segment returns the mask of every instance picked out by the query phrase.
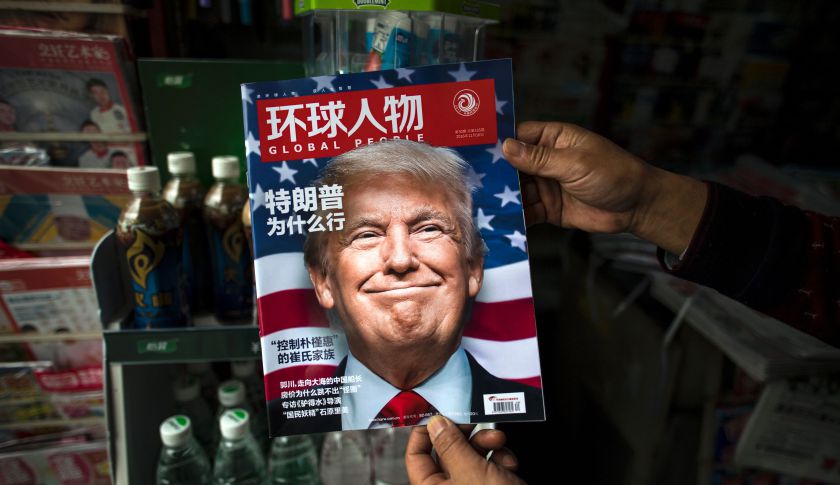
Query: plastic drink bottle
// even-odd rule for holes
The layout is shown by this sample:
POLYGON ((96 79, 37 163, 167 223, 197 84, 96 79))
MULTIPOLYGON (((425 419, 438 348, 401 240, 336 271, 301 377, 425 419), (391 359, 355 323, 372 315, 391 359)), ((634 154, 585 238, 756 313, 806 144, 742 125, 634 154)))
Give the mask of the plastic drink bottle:
POLYGON ((176 415, 165 420, 160 427, 160 434, 163 445, 159 458, 156 473, 156 485, 205 485, 211 481, 211 469, 205 453, 192 437, 192 428, 190 419, 186 416, 176 415))
POLYGON ((222 436, 222 440, 217 451, 213 469, 213 484, 218 485, 264 485, 266 477, 265 461, 259 448, 250 431, 249 413, 245 410, 240 408, 224 411, 219 421, 219 426, 222 436))
POLYGON ((160 177, 156 167, 134 167, 127 170, 128 186, 134 197, 122 211, 117 223, 116 238, 127 263, 131 281, 134 310, 134 326, 138 328, 149 328, 186 326, 189 321, 189 309, 182 283, 182 232, 179 218, 173 207, 160 196, 160 177))
POLYGON ((239 183, 240 168, 238 158, 231 156, 221 156, 212 158, 213 174, 215 182, 206 195, 203 212, 209 238, 212 272, 214 313, 220 321, 232 323, 250 323, 252 319, 253 305, 253 291, 251 263, 246 246, 241 217, 242 208, 248 199, 247 189, 239 183))
POLYGON ((409 481, 405 467, 405 452, 412 427, 392 428, 369 430, 374 467, 375 485, 408 485, 409 481))
POLYGON ((297 436, 284 436, 273 439, 268 465, 269 469, 269 485, 285 485, 289 484, 310 485, 319 485, 317 452, 313 440, 307 435, 299 435, 297 436))
MULTIPOLYGON (((247 401, 245 387, 241 381, 233 379, 220 383, 217 394, 219 405, 215 420, 217 424, 224 413, 229 410, 237 408, 244 409, 249 413, 249 424, 252 428, 252 432, 256 433, 260 430, 254 430, 254 423, 252 418, 253 412, 247 401)), ((218 445, 221 437, 221 432, 220 427, 216 426, 215 428, 214 445, 218 445)))
POLYGON ((261 372, 257 373, 257 361, 251 360, 231 361, 231 369, 233 377, 243 383, 245 387, 246 399, 252 411, 252 428, 255 438, 263 449, 267 449, 269 442, 269 436, 266 415, 266 404, 262 376, 261 372))
MULTIPOLYGON (((215 403, 217 398, 217 393, 219 381, 212 368, 209 362, 193 362, 186 364, 186 369, 189 374, 196 377, 199 381, 201 390, 201 394, 207 403, 215 403)), ((214 428, 216 427, 214 422, 214 428)))
POLYGON ((366 433, 358 431, 328 432, 325 437, 321 453, 320 475, 323 485, 337 485, 341 484, 366 485, 371 483, 371 455, 366 433))
POLYGON ((193 433, 196 439, 206 452, 211 453, 213 442, 213 430, 215 426, 214 417, 212 410, 200 394, 200 383, 195 376, 187 374, 175 380, 173 384, 173 391, 178 412, 188 416, 193 424, 193 433))
POLYGON ((196 164, 193 152, 172 152, 167 155, 167 166, 172 177, 163 188, 162 197, 174 207, 180 217, 183 229, 183 270, 186 277, 186 291, 191 310, 195 315, 207 311, 210 300, 210 276, 207 244, 203 226, 202 205, 206 191, 196 176, 196 164))

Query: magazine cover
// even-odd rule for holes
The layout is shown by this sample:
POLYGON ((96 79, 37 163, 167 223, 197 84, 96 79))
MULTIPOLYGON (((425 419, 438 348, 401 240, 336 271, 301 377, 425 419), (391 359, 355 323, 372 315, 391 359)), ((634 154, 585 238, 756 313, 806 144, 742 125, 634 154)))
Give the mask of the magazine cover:
MULTIPOLYGON (((47 31, 2 29, 0 35, 3 48, 0 52, 0 132, 68 132, 126 134, 141 131, 129 83, 132 77, 131 58, 123 39, 114 36, 53 33, 47 31)), ((88 142, 30 142, 25 140, 6 140, 0 142, 0 165, 44 165, 89 168, 125 168, 146 164, 141 143, 92 141, 88 142)))
POLYGON ((62 250, 89 250, 110 230, 114 227, 121 211, 131 198, 127 185, 125 171, 112 169, 89 170, 85 169, 34 167, 10 167, 0 165, 0 239, 18 248, 35 251, 62 250))
POLYGON ((502 140, 514 136, 514 111, 510 60, 498 60, 241 85, 242 91, 262 353, 271 436, 423 424, 436 413, 460 423, 541 420, 545 418, 524 221, 517 172, 502 159, 502 140))

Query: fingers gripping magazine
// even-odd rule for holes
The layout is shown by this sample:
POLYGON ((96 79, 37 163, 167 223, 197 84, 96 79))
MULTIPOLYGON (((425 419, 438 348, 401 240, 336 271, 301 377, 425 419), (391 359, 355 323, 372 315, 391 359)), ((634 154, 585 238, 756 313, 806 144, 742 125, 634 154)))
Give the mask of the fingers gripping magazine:
POLYGON ((510 60, 476 62, 242 85, 246 151, 251 199, 256 285, 267 404, 272 436, 317 432, 425 424, 432 415, 442 414, 460 423, 545 420, 524 219, 517 172, 502 159, 502 140, 514 136, 514 111, 510 60))

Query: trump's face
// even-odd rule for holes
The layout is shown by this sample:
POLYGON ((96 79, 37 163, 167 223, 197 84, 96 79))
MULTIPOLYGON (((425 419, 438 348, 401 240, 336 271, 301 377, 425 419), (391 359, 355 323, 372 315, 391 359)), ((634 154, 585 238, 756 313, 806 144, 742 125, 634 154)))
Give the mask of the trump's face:
POLYGON ((459 343, 469 300, 479 292, 482 280, 482 259, 470 263, 453 210, 455 199, 438 187, 430 187, 402 175, 390 175, 370 179, 345 187, 344 210, 346 220, 343 232, 330 234, 326 250, 330 266, 325 274, 317 270, 310 272, 321 306, 336 311, 343 324, 351 350, 363 362, 366 353, 383 349, 407 348, 421 345, 451 353, 459 343))

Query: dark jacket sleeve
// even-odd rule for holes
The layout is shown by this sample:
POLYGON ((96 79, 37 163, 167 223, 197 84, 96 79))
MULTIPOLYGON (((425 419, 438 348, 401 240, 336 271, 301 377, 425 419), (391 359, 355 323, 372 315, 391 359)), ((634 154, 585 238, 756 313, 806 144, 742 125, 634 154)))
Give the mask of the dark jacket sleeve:
POLYGON ((664 263, 664 252, 660 247, 658 255, 664 269, 670 274, 707 286, 840 348, 840 218, 822 215, 785 205, 770 197, 754 197, 716 183, 709 183, 709 197, 701 221, 689 247, 679 264, 668 268, 664 263))

